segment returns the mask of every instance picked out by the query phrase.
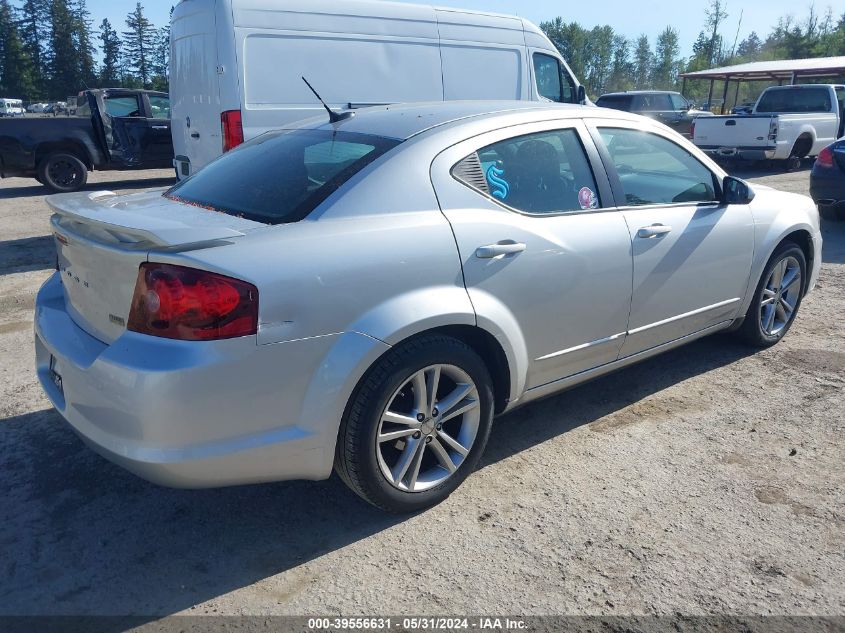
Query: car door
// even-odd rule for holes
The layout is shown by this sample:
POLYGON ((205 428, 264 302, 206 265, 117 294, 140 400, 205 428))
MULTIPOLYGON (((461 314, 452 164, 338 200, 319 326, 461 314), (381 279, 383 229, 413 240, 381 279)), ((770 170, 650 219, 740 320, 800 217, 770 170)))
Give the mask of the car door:
POLYGON ((143 142, 147 129, 147 123, 144 113, 144 109, 137 93, 108 92, 103 98, 103 121, 108 150, 112 161, 121 166, 132 167, 137 167, 141 165, 143 158, 143 142))
POLYGON ((621 354, 625 357, 735 319, 748 284, 754 245, 752 216, 748 205, 727 205, 722 203, 720 177, 680 142, 659 130, 631 122, 596 121, 590 125, 606 166, 614 194, 629 228, 633 247, 633 295, 627 336, 621 354))
POLYGON ((675 124, 671 127, 680 133, 689 138, 691 129, 691 125, 694 117, 691 113, 691 107, 684 97, 679 94, 673 93, 669 93, 669 98, 676 116, 675 124))
POLYGON ((146 119, 147 131, 143 144, 143 164, 148 167, 173 167, 173 147, 170 123, 170 104, 169 97, 164 95, 146 94, 144 98, 147 106, 147 115, 146 119))
POLYGON ((442 210, 452 226, 461 259, 465 284, 479 319, 517 330, 514 337, 523 338, 528 357, 527 389, 538 386, 617 359, 625 335, 631 296, 631 242, 622 214, 612 209, 612 196, 605 174, 592 168, 600 163, 595 149, 581 122, 550 122, 502 129, 459 143, 438 155, 431 168, 432 179, 442 210))

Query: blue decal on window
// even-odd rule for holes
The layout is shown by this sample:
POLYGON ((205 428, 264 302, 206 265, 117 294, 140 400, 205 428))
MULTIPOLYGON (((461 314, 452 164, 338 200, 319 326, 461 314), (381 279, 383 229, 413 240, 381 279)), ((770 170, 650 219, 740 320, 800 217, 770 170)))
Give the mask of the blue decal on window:
POLYGON ((504 170, 498 168, 494 165, 491 165, 486 172, 486 178, 491 188, 491 196, 501 199, 505 199, 509 192, 509 183, 500 177, 504 175, 504 170))

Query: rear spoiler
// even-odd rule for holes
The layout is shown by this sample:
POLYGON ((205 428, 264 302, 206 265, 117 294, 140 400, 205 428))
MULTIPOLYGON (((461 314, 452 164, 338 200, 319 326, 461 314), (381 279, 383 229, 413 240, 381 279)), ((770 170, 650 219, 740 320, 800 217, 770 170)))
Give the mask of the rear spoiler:
POLYGON ((85 232, 89 229, 99 229, 108 233, 114 240, 125 248, 145 248, 153 246, 166 248, 191 246, 240 237, 251 229, 263 226, 259 223, 171 201, 160 194, 165 189, 159 189, 129 196, 116 194, 110 191, 84 192, 46 196, 46 202, 55 214, 54 223, 74 231, 73 224, 77 224, 85 232))

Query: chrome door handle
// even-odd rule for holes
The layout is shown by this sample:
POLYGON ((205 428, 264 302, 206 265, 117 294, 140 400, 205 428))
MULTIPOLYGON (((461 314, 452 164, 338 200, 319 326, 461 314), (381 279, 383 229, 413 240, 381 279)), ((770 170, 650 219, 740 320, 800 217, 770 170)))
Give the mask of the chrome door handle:
POLYGON ((475 252, 476 257, 481 258, 493 258, 502 255, 508 255, 518 253, 524 251, 527 246, 523 243, 519 243, 512 240, 504 240, 494 244, 479 247, 475 252))
POLYGON ((153 124, 152 129, 163 130, 169 129, 168 126, 164 125, 154 125, 153 124))
POLYGON ((654 224, 650 226, 640 228, 637 232, 637 237, 644 238, 650 238, 660 236, 671 232, 672 228, 673 227, 661 224, 654 224))

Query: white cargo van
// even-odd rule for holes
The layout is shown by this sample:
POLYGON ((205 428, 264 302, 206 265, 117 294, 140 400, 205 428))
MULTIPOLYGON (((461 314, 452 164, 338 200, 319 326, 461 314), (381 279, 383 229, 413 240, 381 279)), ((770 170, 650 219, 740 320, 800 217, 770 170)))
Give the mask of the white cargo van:
POLYGON ((191 174, 227 150, 259 134, 324 111, 300 77, 304 75, 333 109, 351 109, 387 103, 472 99, 547 100, 570 103, 585 101, 584 91, 547 37, 532 23, 516 17, 375 0, 182 0, 172 13, 170 94, 172 110, 172 132, 177 174, 181 178, 191 174))

